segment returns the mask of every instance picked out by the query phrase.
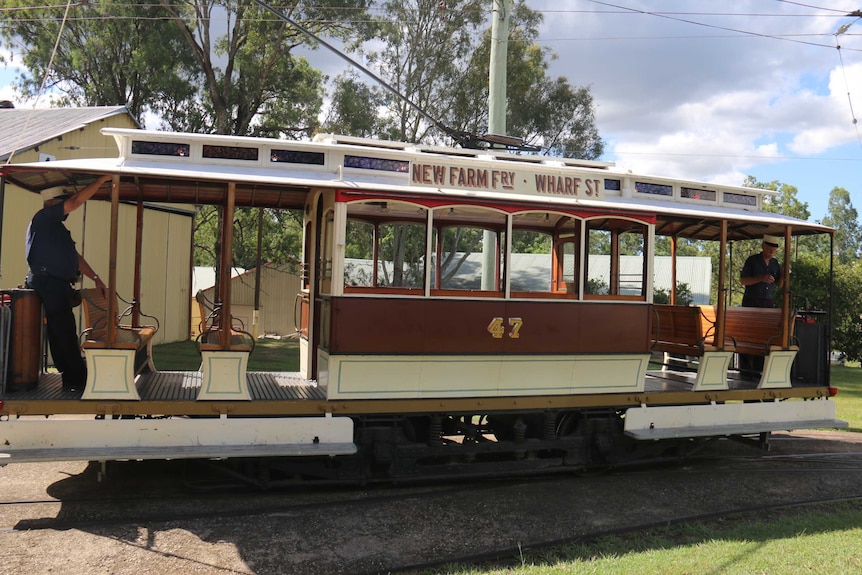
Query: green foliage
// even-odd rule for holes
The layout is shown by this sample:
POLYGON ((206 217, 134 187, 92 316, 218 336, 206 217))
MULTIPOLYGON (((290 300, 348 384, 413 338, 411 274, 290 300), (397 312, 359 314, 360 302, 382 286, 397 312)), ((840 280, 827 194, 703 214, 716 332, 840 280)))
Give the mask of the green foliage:
MULTIPOLYGON (((488 123, 488 72, 490 60, 490 30, 478 34, 487 21, 487 3, 479 0, 459 0, 441 3, 436 0, 392 0, 383 4, 380 38, 386 44, 378 51, 367 54, 369 61, 377 65, 383 79, 421 109, 451 128, 473 134, 485 134, 488 123)), ((556 56, 536 43, 542 16, 521 1, 515 5, 509 39, 507 66, 507 132, 521 137, 530 143, 543 146, 553 155, 594 159, 603 153, 603 144, 595 124, 593 99, 589 89, 571 85, 567 79, 548 77, 548 63, 556 56)), ((336 78, 332 107, 323 127, 328 131, 414 142, 442 143, 445 139, 429 119, 408 104, 377 86, 369 87, 351 74, 336 78)))
POLYGON ((845 188, 836 187, 831 190, 829 199, 827 216, 823 220, 824 224, 835 228, 834 241, 834 254, 840 264, 848 264, 858 259, 862 245, 862 227, 859 222, 858 213, 851 201, 849 192, 845 188))
MULTIPOLYGON (((293 271, 298 269, 299 257, 302 252, 302 214, 295 210, 282 210, 251 208, 241 208, 236 210, 234 220, 233 266, 245 269, 251 269, 257 266, 258 223, 262 224, 261 245, 261 263, 271 263, 284 266, 293 271)), ((213 206, 202 206, 196 214, 194 234, 194 266, 216 266, 220 249, 218 218, 219 210, 213 206)))
MULTIPOLYGON (((594 105, 589 88, 572 86, 566 78, 548 76, 549 62, 556 58, 555 54, 537 43, 539 27, 543 19, 541 14, 531 9, 522 0, 515 3, 510 26, 507 63, 507 106, 506 127, 509 134, 520 136, 529 143, 544 147, 551 155, 574 158, 595 159, 601 156, 604 146, 595 124, 594 105)), ((447 118, 449 124, 472 133, 483 133, 488 127, 488 75, 491 39, 490 30, 486 30, 471 57, 455 93, 447 118)))
POLYGON ((3 5, 6 11, 0 25, 0 36, 6 49, 17 55, 26 68, 14 82, 24 97, 35 97, 45 80, 46 89, 57 89, 62 95, 59 99, 59 105, 77 106, 125 105, 133 117, 141 121, 146 111, 159 109, 161 102, 184 100, 191 97, 202 77, 179 29, 168 18, 168 11, 156 0, 145 0, 132 4, 103 1, 74 4, 64 20, 65 3, 36 7, 29 0, 5 0, 3 5))
POLYGON ((832 329, 834 348, 843 352, 846 358, 851 361, 862 361, 862 298, 859 293, 862 289, 862 261, 858 260, 847 264, 840 265, 835 268, 834 284, 833 320, 832 329))
POLYGON ((351 70, 335 78, 334 85, 331 95, 331 104, 324 125, 327 132, 352 136, 369 138, 379 134, 383 127, 383 122, 378 115, 378 108, 384 97, 380 89, 375 87, 370 87, 359 80, 357 74, 351 70))
MULTIPOLYGON (((693 304, 693 296, 689 284, 685 282, 678 282, 676 289, 676 305, 688 306, 693 304)), ((670 304, 670 290, 662 289, 656 289, 654 291, 653 302, 659 304, 670 304)))

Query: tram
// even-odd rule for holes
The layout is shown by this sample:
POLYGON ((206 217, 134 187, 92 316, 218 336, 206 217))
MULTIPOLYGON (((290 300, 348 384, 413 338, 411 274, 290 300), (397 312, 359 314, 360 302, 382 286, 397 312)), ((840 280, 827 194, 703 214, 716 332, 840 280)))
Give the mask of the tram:
MULTIPOLYGON (((81 337, 89 376, 83 394, 63 394, 58 373, 38 369, 33 390, 4 392, 0 406, 0 450, 6 462, 186 458, 264 458, 275 466, 321 477, 406 477, 448 472, 454 462, 474 470, 580 468, 641 459, 668 449, 688 448, 721 437, 765 439, 771 431, 847 426, 837 418, 828 375, 828 319, 811 345, 799 335, 798 311, 792 308, 791 249, 783 249, 784 294, 776 309, 733 308, 724 296, 738 270, 728 269, 728 247, 735 241, 779 235, 788 247, 801 236, 833 233, 828 227, 761 210, 768 191, 628 173, 608 163, 322 135, 309 142, 105 128, 119 148, 117 157, 4 166, 3 181, 33 192, 55 186, 82 187, 105 173, 113 176, 90 201, 111 202, 110 243, 121 241, 116 206, 151 202, 218 206, 223 221, 216 310, 199 341, 201 369, 191 372, 159 371, 148 359, 147 329, 138 312, 147 301, 136 302, 130 318, 81 337), (303 211, 302 280, 293 315, 301 347, 299 372, 252 372, 246 367, 255 342, 232 322, 230 272, 234 213, 239 206, 303 211), (717 289, 709 305, 677 305, 674 281, 668 303, 655 303, 656 243, 664 238, 718 242, 717 289), (762 356, 763 370, 751 377, 736 366, 738 353, 762 356)), ((117 318, 116 276, 129 268, 113 250, 104 317, 117 318)), ((43 350, 13 340, 6 353, 37 357, 43 350)), ((165 257, 137 245, 142 259, 165 257)))

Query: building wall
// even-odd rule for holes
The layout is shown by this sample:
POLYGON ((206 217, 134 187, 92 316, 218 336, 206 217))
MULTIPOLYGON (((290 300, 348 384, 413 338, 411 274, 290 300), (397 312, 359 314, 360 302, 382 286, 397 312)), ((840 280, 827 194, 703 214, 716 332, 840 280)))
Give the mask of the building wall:
MULTIPOLYGON (((266 264, 262 269, 259 321, 256 331, 259 336, 269 334, 283 336, 291 335, 295 332, 294 313, 296 297, 300 290, 300 277, 286 269, 266 264)), ((232 316, 242 321, 247 332, 255 333, 255 327, 253 323, 255 270, 251 270, 232 279, 232 316)), ((195 333, 200 320, 199 311, 193 310, 192 328, 195 333)), ((202 290, 209 301, 213 301, 214 287, 202 290)))
MULTIPOLYGON (((193 222, 193 207, 184 205, 175 207, 184 214, 147 208, 144 213, 141 300, 141 312, 158 317, 161 327, 153 343, 187 340, 189 333, 191 258, 190 246, 193 222)), ((28 269, 25 257, 25 240, 26 230, 32 215, 42 207, 41 197, 7 182, 0 253, 0 290, 22 286, 28 269)), ((92 157, 112 157, 118 154, 113 138, 104 136, 98 131, 104 127, 136 128, 131 116, 119 114, 91 124, 83 129, 68 133, 36 149, 22 152, 13 156, 13 163, 37 162, 42 154, 49 154, 57 160, 92 157)), ((109 274, 110 206, 108 202, 91 200, 70 215, 65 223, 77 245, 78 250, 106 282, 109 274)), ((133 295, 135 238, 137 207, 131 205, 121 205, 119 213, 119 232, 117 273, 118 295, 130 301, 133 295)), ((93 287, 93 281, 85 279, 82 287, 93 287)))

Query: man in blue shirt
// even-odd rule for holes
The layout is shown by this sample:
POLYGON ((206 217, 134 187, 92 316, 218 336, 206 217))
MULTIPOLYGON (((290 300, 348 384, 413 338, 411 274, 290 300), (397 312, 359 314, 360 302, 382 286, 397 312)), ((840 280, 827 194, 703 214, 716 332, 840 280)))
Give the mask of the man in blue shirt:
POLYGON ((742 269, 740 280, 745 289, 742 305, 746 307, 763 307, 770 308, 774 307, 774 287, 781 287, 783 280, 780 265, 774 257, 780 242, 779 238, 775 236, 765 235, 762 241, 762 252, 751 256, 746 260, 742 269))
POLYGON ((74 284, 81 273, 95 281, 96 287, 106 293, 106 285, 77 251, 70 233, 63 224, 69 214, 90 199, 111 176, 105 174, 75 194, 61 186, 42 191, 43 208, 35 214, 28 227, 26 237, 26 255, 30 270, 26 284, 38 294, 44 307, 48 340, 54 364, 61 373, 64 391, 75 392, 82 390, 86 382, 86 367, 79 348, 76 324, 73 309, 74 284))
MULTIPOLYGON (((741 306, 749 307, 774 308, 775 287, 781 287, 783 280, 780 265, 774 256, 780 244, 780 238, 769 235, 763 235, 761 253, 750 256, 744 263, 740 276, 740 280, 745 289, 741 306)), ((744 354, 739 354, 739 367, 746 379, 758 379, 764 363, 763 357, 744 354)))

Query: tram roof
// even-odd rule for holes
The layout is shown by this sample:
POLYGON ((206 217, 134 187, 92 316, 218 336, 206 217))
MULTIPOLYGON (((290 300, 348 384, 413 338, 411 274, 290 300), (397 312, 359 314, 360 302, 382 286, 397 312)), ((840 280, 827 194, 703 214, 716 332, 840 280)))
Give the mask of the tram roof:
MULTIPOLYGON (((463 150, 327 135, 318 136, 315 142, 299 142, 259 138, 175 133, 105 127, 102 132, 115 138, 119 149, 119 157, 8 165, 1 169, 7 180, 34 193, 60 184, 81 188, 104 172, 121 176, 120 201, 171 202, 190 204, 224 204, 230 183, 235 183, 235 205, 241 207, 303 208, 309 190, 325 188, 380 194, 407 201, 422 196, 455 204, 469 201, 493 204, 526 205, 525 209, 557 211, 586 210, 598 212, 656 214, 656 234, 711 240, 719 238, 721 221, 727 219, 729 240, 755 238, 764 234, 783 235, 786 226, 792 226, 793 235, 831 232, 826 226, 760 210, 764 196, 776 194, 771 191, 636 174, 616 170, 611 163, 519 155, 483 150, 463 150)), ((96 199, 110 199, 104 191, 96 199)))

